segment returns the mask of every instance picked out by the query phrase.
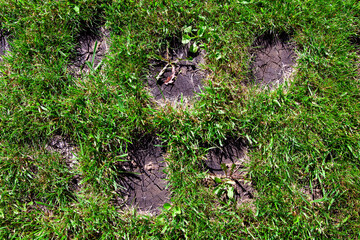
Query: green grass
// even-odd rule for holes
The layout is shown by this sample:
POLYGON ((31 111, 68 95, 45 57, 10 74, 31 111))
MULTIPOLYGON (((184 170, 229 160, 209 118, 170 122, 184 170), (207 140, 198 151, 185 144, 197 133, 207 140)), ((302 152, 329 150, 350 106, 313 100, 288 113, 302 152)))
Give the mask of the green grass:
POLYGON ((360 4, 354 0, 302 0, 208 1, 190 0, 168 1, 33 1, 1 1, 0 2, 0 28, 10 30, 12 51, 0 65, 0 235, 2 239, 136 239, 174 239, 178 238, 201 239, 232 239, 243 238, 280 239, 359 238, 360 212, 360 94, 358 45, 352 43, 352 39, 360 38, 360 4), (171 208, 156 217, 138 215, 122 211, 111 202, 118 187, 116 164, 123 160, 127 145, 147 133, 159 136, 167 145, 168 175, 172 193, 171 208), (207 68, 211 73, 204 82, 206 88, 192 107, 157 107, 144 84, 150 59, 166 47, 167 40, 173 37, 194 39, 207 53, 207 68), (198 165, 206 155, 208 147, 215 147, 229 136, 246 138, 249 142, 249 175, 257 192, 254 200, 249 206, 223 202, 210 190, 201 184, 204 176, 198 165), (249 71, 250 57, 249 50, 255 38, 268 31, 289 33, 296 46, 298 57, 296 75, 288 87, 283 86, 274 91, 259 91, 254 87, 244 87, 249 71), (74 58, 78 35, 84 31, 104 24, 111 32, 111 48, 100 70, 84 76, 82 80, 74 79, 66 68, 74 58), (79 167, 76 171, 69 170, 61 156, 47 152, 44 148, 54 134, 69 137, 79 148, 79 167), (321 190, 323 198, 313 201, 301 190, 314 184, 321 190), (71 191, 69 180, 76 174, 81 174, 83 186, 80 192, 71 191))

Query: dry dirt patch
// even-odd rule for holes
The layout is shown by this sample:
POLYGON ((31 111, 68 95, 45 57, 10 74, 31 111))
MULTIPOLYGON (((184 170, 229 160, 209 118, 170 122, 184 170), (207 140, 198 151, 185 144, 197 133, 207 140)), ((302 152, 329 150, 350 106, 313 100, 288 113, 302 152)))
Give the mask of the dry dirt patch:
POLYGON ((125 188, 121 190, 121 194, 124 198, 126 205, 137 208, 139 212, 155 214, 160 213, 162 206, 170 200, 170 193, 165 186, 167 186, 166 175, 164 171, 166 164, 163 157, 164 151, 163 147, 157 146, 162 143, 154 137, 150 136, 146 136, 129 146, 128 153, 128 161, 123 165, 123 169, 119 179, 119 184, 125 188))
POLYGON ((154 96, 156 100, 163 99, 168 99, 175 102, 180 100, 182 95, 185 98, 193 97, 195 92, 200 92, 202 85, 202 81, 206 76, 206 72, 200 68, 205 64, 205 51, 199 48, 197 51, 191 51, 191 43, 184 45, 175 39, 170 41, 170 45, 161 55, 159 59, 150 61, 150 74, 148 77, 147 82, 151 90, 152 95, 154 96))
MULTIPOLYGON (((352 35, 354 36, 349 37, 349 40, 352 45, 355 46, 356 56, 357 54, 357 59, 356 63, 358 76, 360 76, 360 36, 352 35)), ((359 77, 358 77, 356 79, 359 83, 359 77)))
POLYGON ((254 43, 254 47, 251 52, 253 61, 251 65, 252 77, 253 82, 266 87, 273 88, 278 85, 283 83, 285 78, 286 78, 293 72, 293 68, 295 61, 296 56, 294 50, 294 45, 290 42, 290 38, 286 33, 280 34, 265 33, 265 34, 257 38, 254 43))
MULTIPOLYGON (((71 170, 76 170, 79 164, 79 162, 78 162, 75 154, 77 150, 75 144, 71 143, 70 140, 65 137, 58 135, 56 135, 52 137, 48 143, 45 148, 50 152, 56 152, 60 154, 65 160, 67 167, 71 170)), ((71 190, 75 191, 79 190, 81 186, 80 185, 81 176, 77 174, 71 178, 70 183, 71 190)))
POLYGON ((6 52, 10 50, 10 47, 7 40, 8 38, 8 32, 4 31, 5 30, 0 30, 0 61, 2 60, 2 56, 4 56, 6 52))
POLYGON ((306 198, 307 196, 307 200, 311 202, 311 201, 315 201, 323 198, 324 196, 321 187, 320 181, 317 179, 316 179, 312 181, 311 185, 309 184, 308 184, 303 188, 300 189, 300 192, 305 195, 306 198))
MULTIPOLYGON (((248 170, 245 165, 249 160, 247 154, 247 146, 244 140, 229 138, 224 142, 222 147, 215 148, 210 150, 204 163, 204 168, 208 171, 210 175, 206 182, 206 184, 219 189, 219 184, 223 184, 224 188, 229 187, 233 187, 234 191, 234 199, 239 203, 248 201, 250 199, 254 198, 254 193, 255 191, 250 180, 247 176, 247 172, 248 170), (220 179, 222 183, 219 183, 220 179)), ((222 197, 226 199, 226 196, 222 197)))
POLYGON ((109 48, 109 38, 110 34, 109 30, 102 27, 101 28, 82 32, 79 37, 79 43, 76 49, 77 54, 74 60, 69 68, 70 72, 71 72, 77 77, 81 76, 81 73, 87 73, 91 70, 88 64, 89 64, 95 69, 99 67, 103 59, 109 48))

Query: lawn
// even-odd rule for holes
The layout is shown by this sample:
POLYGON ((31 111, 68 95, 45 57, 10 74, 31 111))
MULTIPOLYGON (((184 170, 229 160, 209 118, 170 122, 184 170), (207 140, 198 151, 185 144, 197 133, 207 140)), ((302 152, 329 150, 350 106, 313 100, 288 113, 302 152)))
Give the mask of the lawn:
POLYGON ((0 1, 0 239, 279 239, 360 239, 360 64, 360 3, 355 0, 222 0, 201 1, 197 0, 162 1, 122 0, 0 1))

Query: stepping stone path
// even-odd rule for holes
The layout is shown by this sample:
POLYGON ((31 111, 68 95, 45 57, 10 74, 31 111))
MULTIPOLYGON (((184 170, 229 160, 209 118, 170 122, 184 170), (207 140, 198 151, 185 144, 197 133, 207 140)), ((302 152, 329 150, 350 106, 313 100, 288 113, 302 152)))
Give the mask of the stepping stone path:
POLYGON ((276 35, 271 34, 267 33, 257 39, 254 44, 254 48, 252 52, 253 56, 253 61, 251 65, 253 76, 253 81, 257 84, 271 88, 284 82, 284 79, 289 77, 289 75, 293 72, 293 68, 295 61, 296 56, 293 50, 294 48, 289 42, 289 38, 286 34, 276 35))
MULTIPOLYGON (((167 183, 166 179, 166 175, 163 171, 166 166, 163 156, 163 148, 154 146, 161 143, 153 137, 146 136, 141 141, 130 145, 128 151, 128 161, 120 163, 118 174, 118 182, 123 188, 118 191, 119 195, 115 200, 115 204, 135 208, 140 212, 147 214, 158 214, 165 203, 170 201, 170 194, 166 187, 167 183)), ((99 65, 107 52, 109 48, 109 31, 101 27, 95 35, 93 32, 86 32, 79 37, 79 45, 76 50, 78 54, 75 60, 69 68, 74 77, 80 78, 82 73, 89 73, 91 70, 86 62, 89 62, 95 68, 99 65), (91 63, 94 55, 95 54, 94 62, 91 63)), ((71 144, 60 139, 54 139, 49 145, 53 151, 57 151, 64 155, 68 155, 68 159, 72 159, 68 153, 71 149, 71 144)), ((196 63, 191 63, 192 66, 196 63)))
POLYGON ((166 188, 167 183, 166 179, 166 175, 163 171, 166 166, 163 156, 163 148, 158 146, 162 142, 150 136, 146 136, 130 146, 129 145, 128 155, 129 161, 123 165, 123 174, 120 175, 119 184, 126 188, 121 190, 121 194, 125 199, 126 206, 131 206, 137 208, 138 211, 145 213, 158 214, 165 203, 170 201, 170 193, 166 188))
MULTIPOLYGON (((247 148, 245 143, 240 139, 235 140, 230 138, 224 142, 222 147, 213 149, 209 151, 207 158, 204 163, 205 170, 207 170, 210 174, 210 179, 218 178, 223 180, 227 180, 234 188, 234 197, 237 202, 243 202, 253 198, 255 190, 253 188, 250 181, 245 180, 246 171, 244 163, 248 162, 247 155, 247 148)), ((207 181, 207 184, 215 187, 219 185, 215 181, 207 181)))
POLYGON ((195 53, 190 52, 191 43, 184 45, 175 41, 170 43, 170 48, 161 55, 162 60, 153 60, 150 64, 150 75, 147 80, 147 82, 151 90, 152 95, 158 100, 166 98, 171 101, 175 102, 180 100, 182 95, 185 98, 194 96, 194 92, 200 92, 202 85, 202 81, 206 76, 205 71, 201 69, 201 65, 205 64, 205 50, 200 49, 195 53))

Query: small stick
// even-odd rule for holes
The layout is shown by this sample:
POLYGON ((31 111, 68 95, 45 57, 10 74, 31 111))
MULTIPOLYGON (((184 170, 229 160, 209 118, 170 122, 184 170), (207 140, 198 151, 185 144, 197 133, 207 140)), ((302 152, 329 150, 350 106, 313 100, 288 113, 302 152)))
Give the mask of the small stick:
POLYGON ((169 63, 167 64, 166 65, 160 72, 156 78, 156 80, 159 80, 166 70, 169 65, 169 63))
POLYGON ((168 77, 164 83, 166 85, 173 83, 175 81, 173 81, 175 77, 176 71, 175 72, 175 67, 172 63, 172 75, 168 77))

